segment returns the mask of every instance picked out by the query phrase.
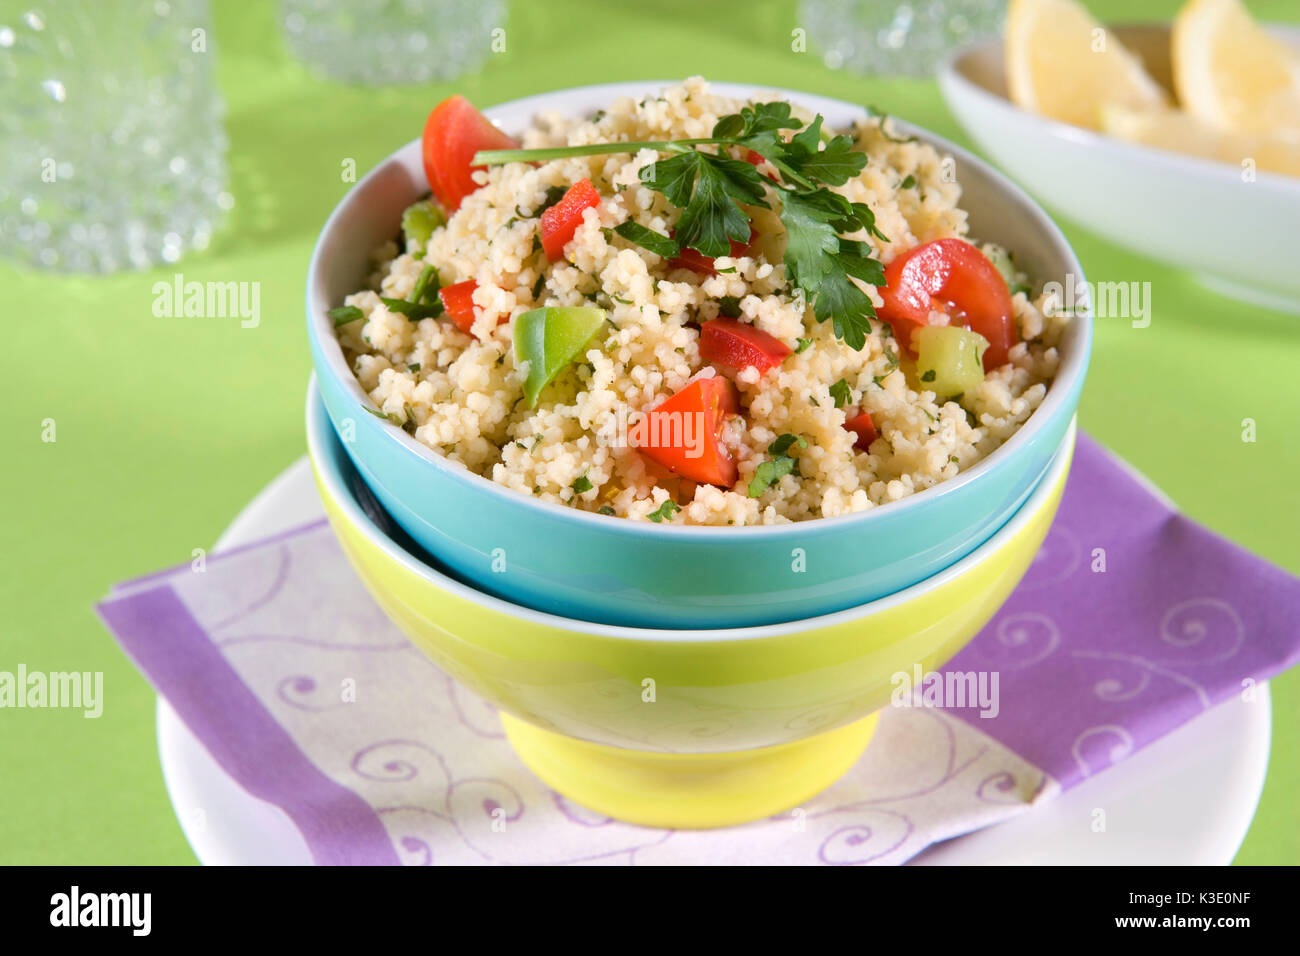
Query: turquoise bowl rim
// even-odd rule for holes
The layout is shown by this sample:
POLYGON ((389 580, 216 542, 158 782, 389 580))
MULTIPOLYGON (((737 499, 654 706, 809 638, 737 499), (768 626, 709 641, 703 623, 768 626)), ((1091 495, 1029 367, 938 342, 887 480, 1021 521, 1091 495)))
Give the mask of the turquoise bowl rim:
POLYGON ((1054 452, 1047 469, 1014 514, 974 550, 944 569, 904 589, 846 609, 774 624, 723 628, 657 628, 629 625, 608 625, 538 610, 484 592, 445 574, 399 544, 367 515, 344 479, 339 463, 349 457, 332 425, 313 374, 306 393, 306 428, 309 457, 317 474, 342 509, 347 520, 393 560, 431 585, 493 612, 583 634, 620 640, 684 642, 729 641, 787 636, 865 618, 907 602, 972 570, 1014 537, 1037 515, 1072 461, 1078 421, 1072 416, 1061 444, 1054 452))

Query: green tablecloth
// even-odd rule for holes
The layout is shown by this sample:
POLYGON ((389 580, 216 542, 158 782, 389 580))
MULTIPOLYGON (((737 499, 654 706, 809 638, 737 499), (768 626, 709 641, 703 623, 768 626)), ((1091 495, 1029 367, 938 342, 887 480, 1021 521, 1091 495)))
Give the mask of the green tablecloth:
MULTIPOLYGON (((192 548, 208 547, 248 499, 304 451, 301 409, 309 365, 303 329, 302 287, 310 250, 321 223, 345 190, 339 164, 352 157, 361 172, 417 134, 431 105, 456 90, 482 105, 573 85, 689 75, 803 90, 874 104, 963 143, 933 81, 866 79, 827 70, 814 55, 791 52, 794 2, 660 0, 656 4, 513 1, 504 53, 491 56, 482 72, 447 85, 377 90, 345 88, 310 76, 284 51, 271 2, 214 2, 219 81, 227 102, 234 212, 210 249, 170 269, 75 280, 0 267, 0 311, 13 336, 4 348, 3 458, 4 560, 0 669, 104 671, 106 705, 98 721, 71 710, 0 710, 0 862, 183 863, 193 860, 162 785, 155 742, 153 693, 93 616, 90 605, 118 580, 190 559, 192 548), (151 284, 178 271, 188 279, 261 282, 261 325, 245 330, 236 319, 156 318, 151 284), (41 442, 42 421, 57 422, 57 442, 41 442)), ((1154 317, 1149 329, 1100 322, 1081 425, 1152 477, 1188 514, 1286 568, 1300 572, 1296 476, 1300 471, 1300 319, 1251 309, 1202 289, 1191 277, 1103 242, 1065 220, 1063 224, 1091 279, 1151 281, 1154 317), (1257 421, 1258 441, 1242 443, 1243 418, 1257 421)), ((1274 747, 1263 801, 1237 862, 1300 862, 1295 792, 1300 788, 1300 671, 1274 681, 1274 747)), ((1173 15, 1177 0, 1092 0, 1099 16, 1151 19, 1173 15)), ((1266 20, 1300 19, 1294 0, 1254 0, 1251 7, 1266 20)), ((1215 223, 1206 221, 1199 241, 1215 243, 1215 223)))

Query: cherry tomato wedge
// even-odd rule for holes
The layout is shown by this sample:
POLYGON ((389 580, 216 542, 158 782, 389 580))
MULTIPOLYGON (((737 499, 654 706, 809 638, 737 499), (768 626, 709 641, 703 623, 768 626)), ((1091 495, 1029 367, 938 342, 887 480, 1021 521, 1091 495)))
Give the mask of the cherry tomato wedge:
POLYGON ((476 280, 468 280, 443 287, 439 292, 446 316, 463 332, 469 333, 476 316, 476 308, 473 303, 472 296, 477 287, 476 280))
MULTIPOLYGON (((712 276, 717 274, 714 263, 714 258, 706 256, 693 249, 688 248, 682 250, 679 254, 668 262, 668 268, 684 268, 705 276, 712 276)), ((755 233, 751 224, 749 240, 745 243, 741 243, 734 239, 729 240, 731 257, 737 257, 744 255, 750 250, 755 238, 755 233)))
POLYGON ((1008 352, 1018 339, 1011 298, 1006 282, 995 266, 974 246, 960 239, 940 239, 917 247, 893 259, 884 269, 886 285, 880 289, 883 300, 878 316, 890 324, 899 343, 912 352, 911 336, 913 329, 930 323, 930 312, 934 309, 947 311, 950 323, 966 326, 990 342, 982 360, 986 372, 1006 363, 1008 352))
POLYGON ((737 465, 721 441, 721 428, 727 416, 738 413, 739 408, 733 384, 721 375, 693 382, 649 412, 633 429, 629 437, 643 455, 680 476, 696 482, 728 488, 735 484, 738 476, 737 465))
POLYGON ((577 228, 582 224, 584 210, 598 206, 600 199, 599 193, 588 179, 582 179, 569 188, 559 202, 544 211, 541 217, 539 230, 542 245, 550 261, 556 261, 562 258, 565 245, 572 240, 577 228))
POLYGON ((753 366, 762 373, 778 366, 793 351, 778 339, 750 324, 732 318, 720 317, 704 323, 700 332, 700 354, 705 361, 738 370, 753 366))
POLYGON ((844 428, 849 431, 854 432, 857 436, 855 447, 866 452, 872 443, 880 436, 873 423, 869 413, 864 411, 847 419, 844 424, 844 428))
POLYGON ((479 188, 471 176, 475 170, 486 168, 470 166, 472 158, 478 151, 518 148, 518 142, 498 129, 463 96, 455 95, 443 101, 430 113, 423 130, 422 149, 424 169, 431 189, 441 205, 450 213, 455 211, 465 197, 479 188))

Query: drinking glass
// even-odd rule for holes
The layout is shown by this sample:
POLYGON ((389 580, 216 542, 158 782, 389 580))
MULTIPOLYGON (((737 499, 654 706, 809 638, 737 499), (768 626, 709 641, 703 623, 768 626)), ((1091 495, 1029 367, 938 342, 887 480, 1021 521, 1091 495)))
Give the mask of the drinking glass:
POLYGON ((801 0, 798 25, 806 29, 809 44, 819 52, 827 66, 865 74, 931 74, 952 51, 1000 31, 1005 11, 1004 0, 801 0))
POLYGON ((0 254, 36 267, 75 272, 103 272, 177 261, 186 250, 204 248, 233 199, 228 192, 223 107, 212 76, 215 55, 207 0, 32 0, 0 6, 0 140, 5 148, 0 173, 0 254))
POLYGON ((505 52, 508 39, 505 29, 506 3, 502 0, 281 0, 281 21, 286 42, 294 55, 316 72, 345 83, 367 85, 410 84, 451 79, 478 67, 491 51, 505 52))

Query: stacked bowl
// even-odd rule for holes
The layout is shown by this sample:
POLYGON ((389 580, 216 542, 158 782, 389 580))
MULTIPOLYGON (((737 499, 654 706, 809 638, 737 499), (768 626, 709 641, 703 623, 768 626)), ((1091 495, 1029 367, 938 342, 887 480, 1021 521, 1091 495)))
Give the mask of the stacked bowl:
MULTIPOLYGON (((860 513, 781 526, 735 528, 685 527, 609 518, 521 496, 438 456, 396 426, 366 412, 369 400, 349 368, 326 313, 367 279, 370 250, 395 234, 402 210, 427 192, 418 140, 389 157, 345 196, 321 232, 308 275, 307 320, 315 374, 307 402, 308 445, 321 496, 341 545, 380 606, 437 665, 500 709, 507 734, 525 764, 565 796, 611 817, 657 827, 707 827, 756 819, 793 807, 833 782, 861 755, 894 688, 893 674, 938 668, 978 632, 1018 583, 1046 533, 1059 503, 1074 442, 1073 418, 1087 368, 1092 329, 1087 314, 1076 317, 1060 345, 1060 369, 1041 406, 1005 444, 967 472, 896 503, 860 513)), ((924 131, 898 125, 956 159, 973 235, 1017 250, 1019 266, 1042 281, 1084 276, 1065 239, 1041 210, 1012 184, 970 154, 924 131)), ((506 131, 521 129, 540 111, 588 113, 620 96, 642 94, 652 83, 589 87, 532 98, 487 111, 506 131)), ((860 106, 778 90, 839 126, 851 124, 860 106)), ((753 89, 717 84, 722 94, 749 98, 753 89)))

